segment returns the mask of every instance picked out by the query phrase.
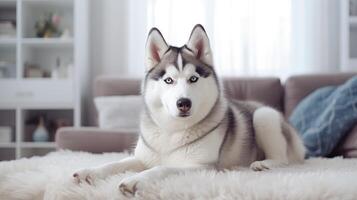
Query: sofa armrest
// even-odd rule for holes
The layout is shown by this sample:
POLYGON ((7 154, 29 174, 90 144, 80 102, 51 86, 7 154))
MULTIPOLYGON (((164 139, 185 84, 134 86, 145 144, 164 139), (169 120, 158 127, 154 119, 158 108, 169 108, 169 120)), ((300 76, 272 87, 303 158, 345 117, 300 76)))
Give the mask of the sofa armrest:
POLYGON ((136 143, 138 135, 136 131, 130 130, 122 130, 118 131, 114 130, 104 130, 97 127, 85 127, 81 128, 65 127, 58 130, 56 134, 56 139, 55 139, 57 147, 61 149, 66 149, 80 151, 85 151, 94 153, 111 152, 119 152, 133 149, 136 143))
POLYGON ((341 140, 335 149, 331 156, 339 156, 341 155, 345 157, 352 158, 357 158, 357 123, 348 134, 342 139, 341 140))

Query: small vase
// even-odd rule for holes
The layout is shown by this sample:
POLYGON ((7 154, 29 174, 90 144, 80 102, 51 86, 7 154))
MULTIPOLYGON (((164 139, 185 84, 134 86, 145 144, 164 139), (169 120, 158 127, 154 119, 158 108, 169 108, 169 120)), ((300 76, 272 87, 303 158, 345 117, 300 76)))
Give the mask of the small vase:
POLYGON ((44 142, 48 141, 49 137, 49 135, 47 130, 44 125, 44 120, 42 116, 39 121, 39 123, 36 129, 33 134, 33 141, 38 142, 44 142))

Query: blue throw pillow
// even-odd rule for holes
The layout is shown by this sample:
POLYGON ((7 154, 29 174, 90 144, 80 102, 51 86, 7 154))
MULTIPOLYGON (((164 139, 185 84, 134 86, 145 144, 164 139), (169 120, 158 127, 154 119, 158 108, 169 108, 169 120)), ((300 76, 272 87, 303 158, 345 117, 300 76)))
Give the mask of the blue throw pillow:
POLYGON ((355 76, 342 85, 338 86, 329 86, 318 89, 303 99, 294 110, 289 119, 290 123, 297 129, 301 136, 307 149, 307 156, 326 156, 330 154, 339 142, 357 122, 357 76, 355 76))

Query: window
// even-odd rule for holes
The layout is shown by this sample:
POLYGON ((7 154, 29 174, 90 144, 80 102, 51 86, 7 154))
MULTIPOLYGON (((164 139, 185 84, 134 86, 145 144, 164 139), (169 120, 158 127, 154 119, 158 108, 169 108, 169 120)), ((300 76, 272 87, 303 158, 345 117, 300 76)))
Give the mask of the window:
POLYGON ((211 41, 211 46, 213 51, 216 70, 221 75, 280 75, 288 72, 290 66, 291 44, 291 8, 290 1, 286 0, 272 0, 268 1, 254 0, 210 0, 206 1, 202 0, 150 0, 148 4, 148 28, 155 26, 161 30, 165 38, 169 44, 177 46, 183 45, 188 39, 191 29, 195 24, 200 23, 204 25, 211 41))

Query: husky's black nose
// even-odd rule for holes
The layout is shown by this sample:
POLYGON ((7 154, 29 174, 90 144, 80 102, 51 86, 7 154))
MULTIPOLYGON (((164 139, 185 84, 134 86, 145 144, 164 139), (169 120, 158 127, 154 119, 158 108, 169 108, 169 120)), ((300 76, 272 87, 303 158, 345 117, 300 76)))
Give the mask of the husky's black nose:
POLYGON ((189 111, 191 107, 191 100, 187 98, 180 98, 177 102, 177 107, 179 110, 180 111, 183 113, 185 113, 189 111))

